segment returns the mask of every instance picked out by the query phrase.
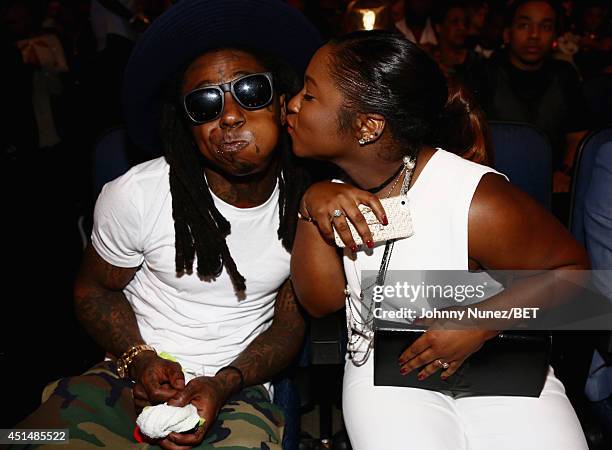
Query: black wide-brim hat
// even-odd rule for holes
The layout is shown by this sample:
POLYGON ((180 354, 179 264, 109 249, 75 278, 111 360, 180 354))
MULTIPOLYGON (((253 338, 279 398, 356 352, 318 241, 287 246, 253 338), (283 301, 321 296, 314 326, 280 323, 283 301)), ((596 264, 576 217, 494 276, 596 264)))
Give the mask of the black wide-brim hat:
POLYGON ((152 23, 136 44, 125 71, 123 93, 124 117, 132 140, 143 150, 152 155, 162 155, 161 142, 159 135, 160 103, 162 87, 192 60, 206 51, 224 46, 237 45, 263 51, 281 58, 293 67, 300 76, 304 72, 311 57, 322 43, 319 33, 309 21, 296 9, 279 0, 180 0, 152 23))

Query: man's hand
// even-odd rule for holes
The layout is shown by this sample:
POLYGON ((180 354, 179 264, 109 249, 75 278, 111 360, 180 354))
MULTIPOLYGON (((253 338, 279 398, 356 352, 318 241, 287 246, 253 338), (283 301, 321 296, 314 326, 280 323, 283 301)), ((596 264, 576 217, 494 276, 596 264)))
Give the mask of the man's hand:
POLYGON ((185 384, 184 377, 181 366, 177 363, 162 358, 153 352, 145 352, 134 361, 130 367, 130 374, 132 378, 136 383, 133 389, 134 401, 138 413, 146 406, 153 405, 166 402, 175 396, 185 388, 185 384))
POLYGON ((204 425, 200 427, 193 433, 171 433, 165 439, 155 442, 166 450, 174 450, 194 447, 201 443, 209 426, 215 421, 220 409, 239 385, 239 378, 229 371, 224 371, 213 377, 204 376, 195 378, 188 383, 182 391, 178 392, 176 396, 168 401, 168 405, 182 407, 191 403, 197 408, 199 416, 205 420, 204 425))

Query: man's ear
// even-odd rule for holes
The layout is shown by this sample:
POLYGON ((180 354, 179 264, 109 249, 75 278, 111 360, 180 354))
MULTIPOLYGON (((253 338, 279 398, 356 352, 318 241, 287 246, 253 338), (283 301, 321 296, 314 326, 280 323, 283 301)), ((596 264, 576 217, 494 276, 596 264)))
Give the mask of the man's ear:
POLYGON ((364 146, 367 143, 372 143, 379 139, 385 129, 386 123, 386 119, 382 115, 374 113, 358 113, 354 123, 354 135, 359 143, 364 146))
POLYGON ((280 119, 282 126, 286 125, 287 109, 287 101, 286 94, 282 94, 279 96, 280 114, 280 119))

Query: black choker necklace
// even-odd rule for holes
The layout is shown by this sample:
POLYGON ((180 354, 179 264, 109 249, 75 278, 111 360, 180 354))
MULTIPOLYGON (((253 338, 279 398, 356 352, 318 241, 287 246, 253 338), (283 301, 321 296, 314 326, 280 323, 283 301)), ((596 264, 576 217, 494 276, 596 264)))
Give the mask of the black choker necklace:
POLYGON ((373 188, 367 189, 365 189, 366 191, 374 194, 379 192, 380 191, 398 176, 405 167, 405 166, 406 165, 402 164, 393 175, 392 175, 382 183, 379 185, 373 188))

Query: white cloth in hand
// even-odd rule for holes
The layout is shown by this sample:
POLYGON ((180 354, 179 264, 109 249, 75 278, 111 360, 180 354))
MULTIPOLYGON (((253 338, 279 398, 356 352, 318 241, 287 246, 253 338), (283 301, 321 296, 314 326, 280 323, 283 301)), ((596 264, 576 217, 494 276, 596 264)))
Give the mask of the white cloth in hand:
POLYGON ((184 432, 194 429, 199 423, 200 419, 196 407, 191 404, 181 407, 177 407, 163 404, 153 406, 144 408, 138 417, 136 422, 140 429, 141 433, 153 439, 157 439, 164 438, 172 432, 184 432))

